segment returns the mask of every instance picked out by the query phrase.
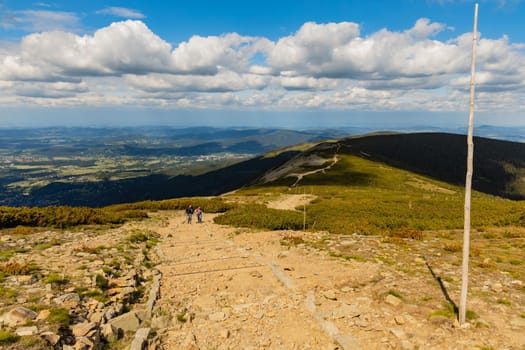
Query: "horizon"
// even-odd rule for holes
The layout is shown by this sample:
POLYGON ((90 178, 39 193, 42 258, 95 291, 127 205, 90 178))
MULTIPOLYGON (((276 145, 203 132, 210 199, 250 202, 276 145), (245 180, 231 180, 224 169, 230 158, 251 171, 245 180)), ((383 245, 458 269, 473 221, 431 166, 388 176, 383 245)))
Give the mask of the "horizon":
MULTIPOLYGON (((86 4, 61 0, 37 3, 27 0, 4 0, 0 5, 0 83, 3 93, 0 97, 0 125, 13 127, 40 126, 118 126, 167 125, 176 126, 320 128, 327 127, 461 127, 467 123, 474 0, 407 0, 362 2, 306 0, 299 6, 290 1, 269 0, 262 6, 231 0, 218 3, 206 0, 184 3, 95 0, 86 4)), ((481 0, 479 6, 475 125, 525 126, 525 34, 521 27, 524 0, 481 0)))

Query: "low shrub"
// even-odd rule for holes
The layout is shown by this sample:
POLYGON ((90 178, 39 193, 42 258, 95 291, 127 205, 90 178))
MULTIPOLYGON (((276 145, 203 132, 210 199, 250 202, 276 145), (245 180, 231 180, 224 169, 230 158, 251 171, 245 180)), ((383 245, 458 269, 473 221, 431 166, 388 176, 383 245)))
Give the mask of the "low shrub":
MULTIPOLYGON (((216 223, 241 227, 255 228, 271 230, 303 230, 303 214, 300 212, 289 210, 281 210, 269 208, 263 205, 257 204, 247 204, 232 209, 222 215, 215 218, 214 220, 216 223)), ((312 223, 307 220, 307 227, 310 227, 312 223)))
POLYGON ((0 271, 6 274, 7 275, 26 275, 38 269, 37 268, 33 263, 24 262, 10 261, 8 262, 0 265, 0 271))
POLYGON ((18 341, 20 338, 19 336, 15 334, 5 330, 1 330, 0 328, 0 344, 10 344, 18 342, 18 341))
POLYGON ((107 279, 103 276, 99 274, 98 273, 95 277, 95 282, 96 286, 102 290, 106 290, 109 288, 109 284, 108 279, 107 279))
POLYGON ((62 276, 56 273, 49 273, 43 280, 43 282, 51 284, 66 284, 68 283, 68 279, 64 276, 62 276))
POLYGON ((65 308, 59 308, 51 308, 50 310, 50 314, 47 320, 50 324, 58 325, 60 327, 64 327, 69 325, 70 321, 69 311, 65 308))

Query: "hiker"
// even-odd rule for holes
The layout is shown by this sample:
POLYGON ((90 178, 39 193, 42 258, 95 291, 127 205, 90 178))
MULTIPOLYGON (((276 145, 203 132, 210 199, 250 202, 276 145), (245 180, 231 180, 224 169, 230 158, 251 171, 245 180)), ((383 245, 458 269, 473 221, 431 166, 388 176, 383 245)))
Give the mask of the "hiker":
POLYGON ((187 207, 186 211, 187 217, 187 223, 191 225, 192 217, 194 211, 191 204, 187 207))
POLYGON ((203 212, 201 208, 199 207, 195 210, 196 216, 197 214, 198 223, 202 223, 202 216, 203 212))

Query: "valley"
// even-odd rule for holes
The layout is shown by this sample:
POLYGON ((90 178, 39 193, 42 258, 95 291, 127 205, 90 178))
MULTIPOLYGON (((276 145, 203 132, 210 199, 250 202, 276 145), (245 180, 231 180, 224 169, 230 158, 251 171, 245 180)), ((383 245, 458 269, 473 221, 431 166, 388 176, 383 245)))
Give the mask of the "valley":
MULTIPOLYGON (((164 127, 131 128, 47 128, 25 129, 0 129, 0 205, 20 206, 70 205, 101 206, 113 203, 97 200, 97 185, 105 189, 112 184, 133 181, 139 182, 150 175, 167 179, 176 176, 196 176, 246 160, 274 149, 308 141, 340 135, 335 131, 300 132, 270 129, 225 129, 203 128, 175 129, 164 127), (67 198, 48 199, 39 197, 39 191, 57 183, 81 187, 87 199, 82 203, 73 203, 67 198)), ((126 201, 117 197, 114 203, 126 201)), ((149 199, 139 195, 138 200, 149 199)))

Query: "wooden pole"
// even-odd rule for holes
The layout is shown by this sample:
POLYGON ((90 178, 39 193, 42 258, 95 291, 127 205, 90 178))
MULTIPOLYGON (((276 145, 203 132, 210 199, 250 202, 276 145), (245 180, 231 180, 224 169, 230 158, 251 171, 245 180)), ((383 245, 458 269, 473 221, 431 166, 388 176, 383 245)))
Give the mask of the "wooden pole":
POLYGON ((471 193, 473 166, 473 130, 474 108, 475 82, 475 68, 476 54, 477 32, 478 3, 475 4, 472 49, 471 71, 470 88, 470 109, 468 123, 468 127, 467 144, 468 148, 467 163, 467 168, 465 188, 464 223, 462 273, 462 281, 460 301, 459 312, 459 323, 464 324, 466 320, 466 307, 467 301, 468 279, 469 248, 470 236, 470 219, 471 193))

